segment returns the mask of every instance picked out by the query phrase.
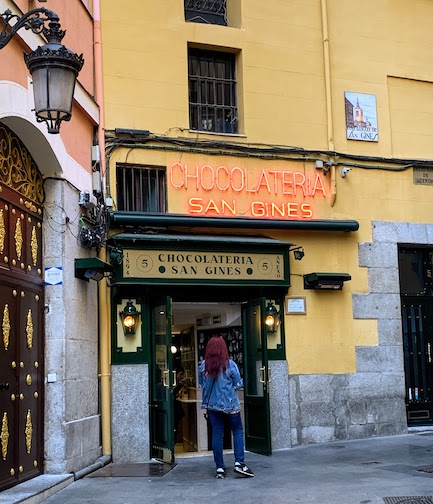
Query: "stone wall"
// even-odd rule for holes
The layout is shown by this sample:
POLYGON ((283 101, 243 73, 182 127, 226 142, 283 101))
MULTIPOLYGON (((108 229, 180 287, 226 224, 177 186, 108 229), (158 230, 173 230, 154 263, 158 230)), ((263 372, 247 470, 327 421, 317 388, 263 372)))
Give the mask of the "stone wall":
POLYGON ((400 434, 407 432, 405 401, 405 380, 403 360, 402 332, 398 262, 398 244, 433 244, 433 225, 375 221, 372 225, 372 243, 359 243, 359 266, 368 268, 369 290, 368 294, 353 294, 353 319, 376 319, 378 326, 378 345, 356 347, 356 373, 343 375, 289 375, 290 389, 291 430, 292 444, 315 443, 336 440, 400 434))
POLYGON ((101 455, 98 371, 98 326, 97 281, 85 282, 74 277, 74 258, 94 255, 94 251, 83 249, 77 242, 79 210, 79 192, 63 179, 46 179, 44 186, 46 196, 44 207, 44 267, 62 267, 63 280, 61 285, 46 285, 45 290, 45 376, 52 375, 56 380, 45 383, 45 473, 62 473, 76 471, 92 463, 101 455))

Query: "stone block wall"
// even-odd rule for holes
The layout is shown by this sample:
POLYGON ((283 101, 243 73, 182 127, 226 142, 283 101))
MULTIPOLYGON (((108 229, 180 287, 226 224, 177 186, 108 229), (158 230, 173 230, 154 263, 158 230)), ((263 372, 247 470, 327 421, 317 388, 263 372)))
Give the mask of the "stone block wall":
POLYGON ((365 294, 353 294, 353 319, 377 319, 378 346, 361 346, 356 348, 356 373, 343 375, 289 375, 289 384, 291 436, 293 445, 347 439, 394 435, 407 432, 405 401, 405 380, 403 360, 402 330, 398 262, 398 243, 433 245, 433 225, 426 224, 373 221, 372 226, 372 243, 359 243, 359 266, 368 268, 369 292, 365 294))
POLYGON ((44 186, 46 196, 44 207, 44 267, 62 267, 63 277, 62 284, 45 286, 45 375, 55 375, 55 381, 46 382, 45 389, 44 455, 45 459, 45 473, 65 473, 79 470, 93 463, 101 454, 98 364, 98 327, 97 282, 93 281, 85 282, 74 277, 74 258, 95 256, 95 251, 83 249, 77 242, 79 213, 79 192, 63 179, 46 179, 44 186))

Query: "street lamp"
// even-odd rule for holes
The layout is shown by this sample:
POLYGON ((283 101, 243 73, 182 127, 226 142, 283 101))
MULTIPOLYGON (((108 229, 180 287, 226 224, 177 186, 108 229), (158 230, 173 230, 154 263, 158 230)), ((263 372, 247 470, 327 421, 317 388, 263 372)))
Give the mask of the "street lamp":
POLYGON ((66 32, 61 29, 58 15, 54 12, 45 8, 39 8, 32 10, 20 17, 13 14, 9 9, 0 15, 0 21, 2 30, 0 34, 0 50, 10 41, 17 31, 23 27, 37 34, 42 34, 46 39, 48 43, 27 54, 24 54, 24 59, 32 77, 36 118, 37 122, 46 122, 48 127, 48 133, 57 134, 59 130, 61 122, 70 120, 76 79, 84 63, 83 56, 75 53, 60 43, 66 32), (8 29, 9 24, 12 20, 16 20, 15 24, 8 29), (44 24, 48 22, 48 29, 44 24))

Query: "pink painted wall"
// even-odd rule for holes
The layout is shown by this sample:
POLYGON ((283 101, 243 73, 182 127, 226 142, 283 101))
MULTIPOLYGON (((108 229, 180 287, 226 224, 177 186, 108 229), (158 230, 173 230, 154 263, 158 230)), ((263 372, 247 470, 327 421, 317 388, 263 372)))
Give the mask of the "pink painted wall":
MULTIPOLYGON (((90 1, 80 0, 49 0, 43 3, 25 0, 16 0, 14 4, 25 13, 34 8, 43 7, 55 11, 59 16, 62 28, 66 30, 66 34, 63 43, 75 52, 79 54, 83 53, 85 63, 79 75, 79 81, 90 95, 94 95, 93 29, 93 20, 88 11, 86 4, 90 1)), ((93 141, 94 125, 90 118, 76 103, 73 108, 71 121, 61 125, 60 134, 68 152, 74 159, 88 171, 91 172, 91 146, 93 141)), ((5 48, 0 51, 0 80, 11 81, 27 88, 30 75, 23 59, 23 51, 28 52, 29 48, 24 44, 18 32, 5 48)))

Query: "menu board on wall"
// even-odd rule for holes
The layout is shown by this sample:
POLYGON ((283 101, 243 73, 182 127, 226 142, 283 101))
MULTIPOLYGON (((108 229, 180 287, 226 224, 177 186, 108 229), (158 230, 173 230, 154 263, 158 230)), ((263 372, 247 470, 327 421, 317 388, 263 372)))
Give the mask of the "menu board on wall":
POLYGON ((224 339, 227 345, 229 353, 229 357, 237 364, 241 375, 243 378, 243 339, 242 326, 233 326, 225 328, 209 329, 198 330, 198 355, 200 363, 204 359, 206 346, 210 338, 215 335, 221 335, 224 339))

